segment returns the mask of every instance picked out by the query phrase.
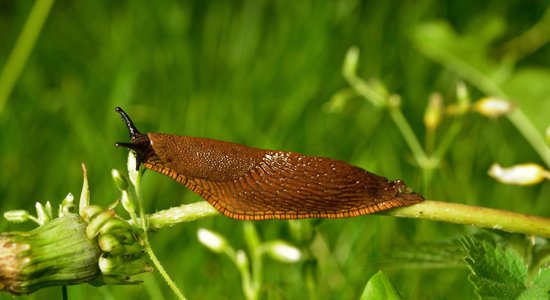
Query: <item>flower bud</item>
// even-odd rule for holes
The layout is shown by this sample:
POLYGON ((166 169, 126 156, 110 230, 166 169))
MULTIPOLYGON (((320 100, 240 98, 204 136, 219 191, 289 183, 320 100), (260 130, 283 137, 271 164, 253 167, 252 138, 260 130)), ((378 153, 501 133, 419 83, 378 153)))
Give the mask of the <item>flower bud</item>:
POLYGON ((282 262, 291 263, 298 261, 301 257, 301 253, 299 249, 283 241, 275 241, 265 244, 266 251, 272 258, 282 262))
POLYGON ((99 259, 98 265, 103 275, 108 275, 112 274, 119 275, 123 274, 129 276, 145 272, 149 272, 153 270, 147 263, 145 257, 140 255, 138 256, 133 256, 129 255, 125 256, 114 256, 103 254, 99 259))
POLYGON ((342 72, 344 77, 348 78, 357 76, 356 75, 357 67, 358 66, 359 54, 359 50, 356 46, 352 46, 347 52, 344 61, 342 72))
POLYGON ((539 165, 532 163, 522 164, 517 165, 507 168, 503 168, 497 164, 493 164, 488 173, 492 177, 503 183, 517 185, 533 185, 539 183, 545 179, 550 178, 550 173, 539 165))
POLYGON ((127 163, 127 167, 130 181, 135 186, 139 185, 138 184, 139 170, 140 165, 137 165, 137 159, 135 154, 132 150, 131 152, 130 150, 127 163))
POLYGON ((4 213, 4 218, 10 222, 21 223, 26 221, 29 220, 30 216, 28 212, 24 210, 12 210, 4 213))
POLYGON ((243 250, 238 250, 236 253, 236 263, 238 267, 242 270, 248 270, 249 266, 249 262, 248 258, 246 254, 243 250))
POLYGON ((92 217, 92 218, 89 222, 87 227, 86 228, 86 236, 90 239, 92 239, 96 237, 100 232, 100 231, 105 224, 115 216, 115 212, 112 210, 106 210, 102 212, 92 217))
POLYGON ((199 241, 208 248, 213 251, 217 253, 221 253, 225 251, 228 247, 227 241, 220 235, 206 229, 200 228, 197 233, 199 241))
POLYGON ((115 184, 119 190, 124 191, 126 191, 128 187, 128 182, 125 176, 115 169, 114 168, 111 172, 111 174, 115 183, 115 184))
POLYGON ((52 220, 30 231, 24 232, 8 232, 0 234, 0 291, 6 291, 15 295, 28 294, 42 288, 50 286, 69 285, 89 282, 101 276, 97 266, 100 249, 84 235, 86 224, 79 216, 72 214, 61 218, 52 220))
POLYGON ((90 222, 92 218, 96 215, 100 213, 104 210, 103 208, 97 205, 88 205, 90 206, 86 206, 84 209, 80 211, 80 214, 82 217, 86 222, 90 222))
POLYGON ((442 108, 443 106, 441 94, 435 93, 431 95, 425 112, 423 121, 427 129, 434 130, 441 123, 442 115, 442 108))
POLYGON ((100 233, 108 233, 113 231, 124 230, 130 231, 131 230, 131 226, 124 220, 123 220, 119 217, 115 216, 107 221, 99 230, 100 233))
POLYGON ((493 97, 487 97, 478 101, 473 105, 473 109, 479 113, 487 117, 494 118, 510 113, 513 109, 513 105, 509 102, 505 100, 493 97))
POLYGON ((40 225, 42 225, 48 222, 52 219, 52 209, 51 204, 48 200, 45 205, 41 205, 43 204, 37 201, 35 205, 37 213, 37 218, 40 225))
POLYGON ((59 217, 62 217, 71 213, 70 210, 75 206, 74 203, 74 196, 70 193, 63 199, 62 203, 59 208, 59 217))
POLYGON ((391 109, 399 109, 401 105, 401 98, 400 96, 396 94, 393 94, 389 96, 388 100, 388 104, 391 109))
POLYGON ((135 216, 136 214, 136 210, 135 205, 131 198, 130 199, 130 194, 125 190, 122 191, 122 195, 121 202, 123 207, 131 216, 135 216))

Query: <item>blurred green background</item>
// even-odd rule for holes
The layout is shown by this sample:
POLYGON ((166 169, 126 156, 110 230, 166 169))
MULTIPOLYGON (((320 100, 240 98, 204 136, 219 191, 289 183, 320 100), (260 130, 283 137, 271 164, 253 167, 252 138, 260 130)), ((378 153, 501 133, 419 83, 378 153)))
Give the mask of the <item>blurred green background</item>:
MULTIPOLYGON (((467 115, 455 141, 427 185, 410 151, 387 112, 359 98, 350 99, 339 113, 327 113, 325 105, 336 92, 349 87, 340 72, 347 49, 355 45, 361 50, 358 72, 362 78, 379 78, 392 93, 400 94, 404 113, 421 142, 424 138, 423 114, 430 94, 440 91, 446 104, 454 103, 456 84, 464 80, 474 101, 487 94, 494 85, 522 109, 541 135, 549 124, 550 100, 550 32, 549 1, 353 1, 165 1, 59 1, 54 4, 19 78, 13 73, 3 75, 17 80, 9 96, 0 102, 0 210, 33 209, 35 201, 61 201, 68 192, 79 195, 82 177, 79 163, 84 162, 88 167, 93 202, 105 206, 119 197, 110 175, 111 168, 125 169, 127 151, 113 147, 115 141, 128 141, 126 129, 113 107, 123 106, 142 132, 160 132, 216 138, 263 148, 273 148, 342 159, 389 178, 401 178, 427 198, 486 206, 545 216, 550 216, 550 186, 546 183, 532 187, 508 187, 489 178, 486 173, 493 161, 506 165, 525 162, 545 163, 506 118, 491 120, 475 114, 467 115)), ((263 240, 280 238, 317 254, 309 263, 285 264, 266 259, 262 299, 296 299, 309 297, 306 269, 313 272, 313 291, 322 299, 356 299, 369 278, 382 268, 407 299, 470 299, 476 297, 467 279, 468 270, 450 265, 418 270, 401 265, 380 264, 393 253, 408 249, 412 243, 445 241, 475 231, 470 227, 379 216, 368 216, 342 220, 298 221, 314 227, 313 242, 295 240, 286 221, 268 221, 255 224, 263 240)), ((245 248, 241 223, 220 216, 161 230, 151 236, 154 249, 175 281, 189 299, 243 299, 238 272, 226 257, 215 255, 198 243, 195 233, 200 226, 222 233, 236 248, 245 248)), ((157 273, 138 276, 145 283, 138 286, 112 286, 97 288, 87 285, 69 287, 70 299, 100 298, 169 299, 174 297, 157 273)), ((142 186, 148 213, 201 199, 164 176, 147 172, 142 186)), ((0 66, 4 67, 32 8, 34 1, 0 1, 0 66)), ((60 288, 47 288, 27 297, 31 299, 60 298, 60 288)), ((0 221, 1 231, 29 228, 0 221)), ((437 139, 444 137, 448 123, 443 124, 437 139)))

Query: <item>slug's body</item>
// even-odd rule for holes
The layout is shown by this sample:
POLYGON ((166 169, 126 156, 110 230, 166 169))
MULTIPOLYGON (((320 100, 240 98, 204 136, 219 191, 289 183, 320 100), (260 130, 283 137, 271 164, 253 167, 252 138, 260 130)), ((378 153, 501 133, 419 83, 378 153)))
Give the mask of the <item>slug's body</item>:
POLYGON ((400 180, 392 181, 341 161, 328 158, 305 156, 299 153, 258 149, 234 143, 210 139, 154 133, 143 134, 138 131, 121 108, 117 108, 128 126, 132 143, 117 143, 117 146, 124 146, 136 151, 139 161, 147 168, 168 176, 190 189, 206 200, 224 215, 235 219, 248 220, 314 218, 339 218, 363 215, 395 207, 410 205, 422 201, 422 196, 415 194, 400 180))

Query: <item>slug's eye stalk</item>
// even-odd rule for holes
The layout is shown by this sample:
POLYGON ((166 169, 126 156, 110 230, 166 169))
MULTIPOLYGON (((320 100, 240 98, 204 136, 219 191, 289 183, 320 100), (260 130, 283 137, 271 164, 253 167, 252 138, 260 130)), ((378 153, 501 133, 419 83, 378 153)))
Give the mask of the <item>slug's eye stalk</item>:
POLYGON ((115 111, 119 113, 122 119, 125 123, 128 129, 129 134, 131 142, 130 143, 122 142, 116 142, 115 145, 117 147, 125 147, 132 150, 136 153, 137 158, 137 162, 136 169, 139 169, 139 166, 150 156, 155 154, 151 146, 150 139, 146 134, 142 134, 136 127, 126 112, 120 107, 116 107, 115 111))
POLYGON ((116 107, 115 110, 117 112, 121 115, 122 120, 125 122, 129 132, 129 136, 133 142, 137 135, 141 135, 141 134, 132 121, 127 113, 120 107, 116 107))

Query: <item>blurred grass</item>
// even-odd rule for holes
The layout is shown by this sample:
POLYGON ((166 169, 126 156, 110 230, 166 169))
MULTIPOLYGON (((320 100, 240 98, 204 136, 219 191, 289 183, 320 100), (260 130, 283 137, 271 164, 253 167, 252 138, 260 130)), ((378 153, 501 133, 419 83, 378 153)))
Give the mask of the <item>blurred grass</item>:
MULTIPOLYGON (((456 36, 432 34, 436 42, 461 41, 467 61, 487 72, 541 130, 547 125, 550 47, 545 44, 522 57, 515 56, 505 43, 523 33, 543 17, 549 1, 462 1, 454 3, 435 1, 379 1, 365 2, 351 0, 330 2, 300 1, 185 2, 107 1, 56 2, 34 49, 0 115, 0 209, 33 208, 36 201, 60 201, 68 192, 79 193, 81 181, 80 161, 87 163, 94 202, 105 205, 119 197, 110 177, 110 168, 125 169, 126 152, 113 147, 114 141, 127 140, 127 134, 113 107, 125 107, 141 130, 218 138, 259 147, 282 149, 343 159, 390 178, 402 178, 418 191, 422 185, 409 150, 387 114, 356 98, 339 114, 324 114, 322 107, 336 91, 347 86, 340 72, 346 50, 356 44, 361 51, 359 75, 365 78, 378 77, 393 91, 402 95, 404 112, 422 141, 422 114, 430 93, 440 91, 448 103, 454 99, 454 88, 460 78, 448 61, 431 58, 417 35, 428 24, 440 24, 437 29, 451 28, 456 36)), ((421 192, 428 198, 474 204, 548 216, 549 184, 526 188, 500 185, 486 176, 486 170, 496 160, 504 165, 530 161, 542 161, 505 118, 492 121, 469 115, 463 128, 428 189, 421 192)), ((318 222, 313 250, 321 252, 316 268, 318 294, 324 299, 353 299, 359 296, 368 278, 381 268, 378 263, 394 250, 406 249, 411 242, 444 240, 473 230, 466 227, 376 216, 318 222)), ((233 245, 244 247, 241 223, 220 217, 160 230, 150 238, 154 249, 185 294, 192 299, 242 299, 239 274, 229 261, 208 251, 195 240, 197 227, 211 228, 226 235, 233 245)), ((386 272, 407 299, 460 299, 475 298, 464 270, 392 270, 386 272)), ((69 287, 69 297, 76 299, 96 294, 106 299, 174 297, 157 274, 146 274, 144 286, 111 286, 97 289, 87 285, 69 287)), ((265 291, 269 298, 303 298, 306 294, 302 265, 285 265, 266 260, 265 291)), ((168 179, 148 171, 143 184, 147 212, 201 199, 168 179)), ((0 6, 0 66, 4 64, 30 12, 32 1, 1 1, 0 6)), ((255 224, 263 237, 291 239, 287 222, 268 221, 255 224)), ((47 288, 27 298, 59 297, 60 288, 47 288)), ((2 231, 22 228, 0 221, 2 231)), ((472 88, 473 100, 484 94, 472 88)))

